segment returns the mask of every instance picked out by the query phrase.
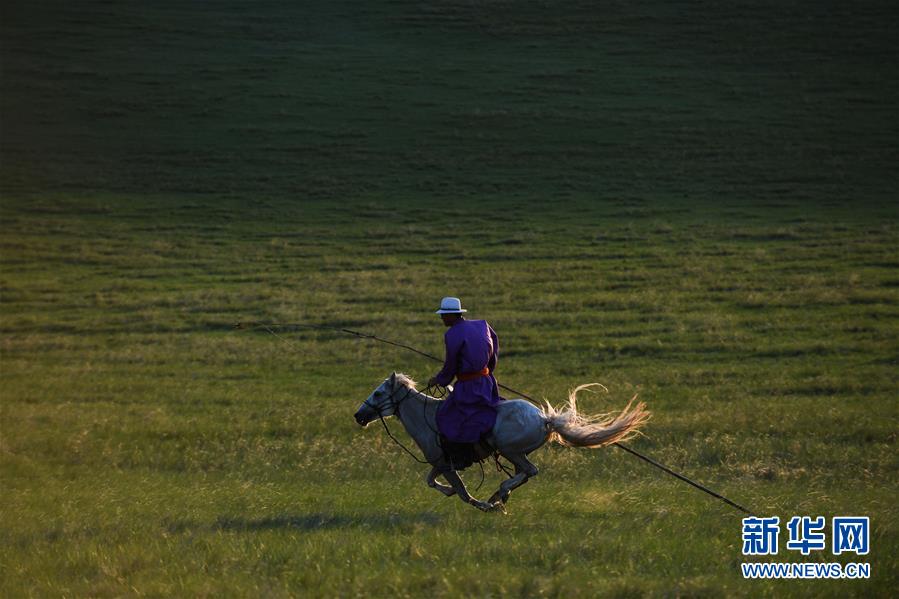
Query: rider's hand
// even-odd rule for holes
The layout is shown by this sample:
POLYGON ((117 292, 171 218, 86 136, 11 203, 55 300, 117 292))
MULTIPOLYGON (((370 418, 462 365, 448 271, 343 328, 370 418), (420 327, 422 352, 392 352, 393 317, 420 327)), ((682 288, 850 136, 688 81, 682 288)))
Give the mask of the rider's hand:
POLYGON ((431 377, 428 381, 427 386, 429 387, 433 387, 438 385, 436 377, 431 377))

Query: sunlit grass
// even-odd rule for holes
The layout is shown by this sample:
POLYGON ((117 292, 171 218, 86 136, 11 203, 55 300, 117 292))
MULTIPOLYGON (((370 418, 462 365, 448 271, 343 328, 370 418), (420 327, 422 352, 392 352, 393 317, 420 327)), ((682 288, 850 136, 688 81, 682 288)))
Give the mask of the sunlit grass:
MULTIPOLYGON (((402 454, 376 427, 358 431, 350 415, 381 378, 398 369, 424 380, 436 366, 416 355, 327 331, 286 330, 286 342, 260 330, 233 330, 233 322, 251 320, 326 323, 376 332, 439 354, 441 329, 431 316, 433 298, 455 291, 502 333, 500 381, 557 404, 579 382, 602 381, 610 392, 584 395, 581 407, 596 412, 618 408, 637 392, 655 414, 636 447, 765 514, 864 514, 872 516, 875 577, 863 587, 877 590, 893 576, 895 458, 895 289, 888 263, 896 230, 856 220, 825 228, 851 247, 840 261, 801 247, 804 237, 747 242, 731 238, 730 224, 672 225, 678 243, 650 236, 607 261, 601 247, 563 240, 589 237, 593 224, 569 222, 564 234, 533 220, 526 249, 514 243, 499 269, 491 243, 469 243, 465 268, 473 277, 463 288, 448 287, 439 274, 457 269, 457 259, 408 251, 433 244, 426 231, 409 231, 383 254, 370 254, 362 241, 348 242, 360 229, 351 219, 318 233, 343 249, 280 259, 288 244, 233 235, 228 246, 209 246, 189 236, 162 240, 134 225, 118 229, 132 243, 103 253, 106 224, 72 210, 67 217, 80 238, 96 239, 87 265, 83 253, 69 254, 66 234, 44 237, 35 225, 42 216, 17 212, 19 227, 4 234, 9 259, 3 265, 3 475, 6 593, 120 594, 280 594, 514 594, 781 593, 785 588, 739 580, 739 514, 614 449, 591 452, 549 446, 534 456, 542 474, 513 495, 507 518, 488 517, 424 487, 421 468, 402 454), (180 254, 161 259, 153 251, 178 244, 180 254), (524 296, 532 309, 517 309, 524 296)), ((822 583, 789 586, 797 592, 840 593, 843 587, 822 583)), ((644 235, 642 228, 606 220, 605 233, 644 235)), ((500 479, 489 469, 479 495, 487 495, 500 479)), ((481 477, 475 469, 466 476, 473 490, 481 477)), ((755 212, 776 224, 778 213, 755 212)), ((306 239, 302 223, 289 228, 306 239)), ((120 204, 115 223, 129 212, 120 204)))

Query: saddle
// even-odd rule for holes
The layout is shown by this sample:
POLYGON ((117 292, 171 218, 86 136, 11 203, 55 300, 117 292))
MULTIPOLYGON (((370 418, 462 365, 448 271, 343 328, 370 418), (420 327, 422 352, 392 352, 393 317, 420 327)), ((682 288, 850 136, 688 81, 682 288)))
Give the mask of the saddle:
POLYGON ((476 462, 482 462, 491 456, 495 453, 495 449, 486 439, 487 435, 482 436, 480 440, 474 443, 462 443, 450 441, 442 433, 440 436, 440 444, 444 454, 445 461, 450 464, 452 469, 458 471, 463 470, 476 462))

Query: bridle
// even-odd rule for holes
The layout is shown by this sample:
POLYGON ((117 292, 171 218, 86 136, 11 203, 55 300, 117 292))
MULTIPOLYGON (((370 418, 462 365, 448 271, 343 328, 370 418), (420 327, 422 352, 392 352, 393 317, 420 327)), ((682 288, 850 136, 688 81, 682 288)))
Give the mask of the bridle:
POLYGON ((394 414, 397 414, 398 408, 411 394, 415 389, 405 385, 400 385, 406 389, 406 394, 398 400, 394 399, 398 391, 396 382, 394 382, 394 389, 387 398, 387 400, 379 401, 377 405, 370 402, 371 397, 367 398, 362 405, 366 406, 376 412, 379 418, 383 420, 383 416, 385 412, 390 411, 394 414), (391 401, 386 406, 384 405, 387 401, 391 401))

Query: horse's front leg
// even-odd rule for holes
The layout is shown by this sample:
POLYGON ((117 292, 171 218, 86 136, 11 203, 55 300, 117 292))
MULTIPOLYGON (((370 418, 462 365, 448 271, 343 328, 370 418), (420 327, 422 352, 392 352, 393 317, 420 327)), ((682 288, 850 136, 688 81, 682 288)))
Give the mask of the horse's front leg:
POLYGON ((442 473, 445 479, 451 484, 457 495, 463 502, 474 506, 483 511, 491 511, 495 509, 493 505, 473 498, 468 492, 463 481, 456 471, 449 470, 442 473))
POLYGON ((429 487, 433 488, 442 493, 448 497, 456 494, 456 490, 452 486, 445 485, 436 481, 436 477, 440 474, 440 470, 436 467, 433 467, 426 477, 426 481, 429 487))

